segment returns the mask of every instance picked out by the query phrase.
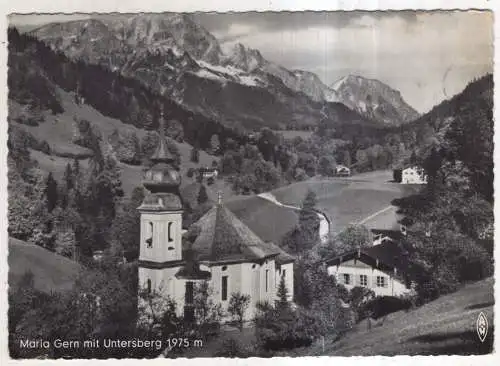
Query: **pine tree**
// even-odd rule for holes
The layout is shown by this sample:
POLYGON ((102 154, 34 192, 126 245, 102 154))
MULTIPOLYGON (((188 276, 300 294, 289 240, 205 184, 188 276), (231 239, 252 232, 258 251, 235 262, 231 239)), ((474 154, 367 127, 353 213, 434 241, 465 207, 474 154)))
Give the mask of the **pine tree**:
POLYGON ((208 197, 207 193, 206 188, 203 184, 201 184, 198 195, 197 200, 198 204, 201 205, 207 202, 208 201, 208 197))
POLYGON ((311 190, 309 190, 306 195, 302 203, 302 208, 299 214, 299 236, 294 240, 298 240, 298 244, 302 247, 300 251, 303 252, 311 248, 319 239, 319 225, 320 223, 319 218, 315 210, 316 202, 317 204, 316 194, 311 190))
POLYGON ((74 186, 74 180, 73 171, 71 167, 70 163, 67 163, 66 168, 64 174, 64 181, 66 185, 66 191, 69 192, 74 186))
POLYGON ((58 192, 57 183, 54 179, 52 173, 50 172, 47 178, 45 191, 44 194, 46 199, 47 207, 48 211, 50 212, 56 207, 58 200, 58 192))
POLYGON ((288 296, 288 289, 287 289, 284 276, 281 276, 277 292, 278 301, 277 299, 276 303, 276 307, 281 310, 289 307, 288 296))
POLYGON ((199 150, 195 147, 193 147, 191 151, 190 158, 191 162, 195 163, 199 163, 199 150))

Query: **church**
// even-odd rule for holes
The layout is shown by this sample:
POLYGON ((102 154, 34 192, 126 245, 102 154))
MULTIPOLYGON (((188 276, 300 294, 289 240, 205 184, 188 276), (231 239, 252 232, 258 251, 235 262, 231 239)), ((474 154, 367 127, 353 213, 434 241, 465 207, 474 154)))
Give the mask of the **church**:
POLYGON ((145 173, 143 184, 147 191, 142 204, 138 207, 140 218, 139 290, 159 293, 175 301, 178 315, 193 318, 193 306, 196 288, 202 281, 207 281, 214 303, 219 304, 226 313, 232 293, 246 294, 250 296, 250 303, 243 317, 247 320, 253 319, 257 303, 267 301, 271 303, 277 299, 277 290, 282 276, 285 281, 290 302, 293 298, 294 258, 272 243, 263 241, 233 214, 223 203, 220 195, 217 203, 198 221, 189 228, 190 240, 183 240, 182 220, 183 206, 179 188, 181 183, 181 176, 167 147, 164 134, 164 120, 161 116, 160 140, 157 148, 151 159, 154 165, 145 173))

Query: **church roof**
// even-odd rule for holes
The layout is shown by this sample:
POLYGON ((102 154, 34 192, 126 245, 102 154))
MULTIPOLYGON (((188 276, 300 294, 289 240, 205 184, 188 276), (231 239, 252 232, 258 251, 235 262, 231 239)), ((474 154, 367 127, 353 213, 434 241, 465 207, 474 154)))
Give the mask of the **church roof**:
POLYGON ((193 249, 196 255, 197 261, 220 262, 239 262, 259 260, 270 257, 276 257, 283 255, 281 249, 269 243, 263 241, 244 224, 229 210, 221 202, 207 212, 199 221, 191 226, 198 230, 198 235, 193 244, 193 249))

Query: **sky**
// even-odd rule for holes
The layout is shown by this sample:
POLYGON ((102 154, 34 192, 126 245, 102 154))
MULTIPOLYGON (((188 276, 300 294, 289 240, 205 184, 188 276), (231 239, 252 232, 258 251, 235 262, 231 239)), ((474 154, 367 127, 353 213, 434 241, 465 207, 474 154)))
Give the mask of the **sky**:
MULTIPOLYGON (((224 46, 238 42, 260 51, 265 58, 291 69, 300 69, 315 72, 325 84, 330 85, 345 75, 354 74, 379 80, 400 91, 404 99, 419 112, 424 113, 444 99, 458 93, 473 79, 493 71, 493 16, 490 12, 468 11, 412 11, 376 12, 359 11, 355 12, 301 12, 199 13, 192 15, 195 20, 218 38, 224 46)), ((11 23, 33 26, 53 21, 62 21, 86 17, 76 14, 69 19, 64 15, 29 15, 11 19, 11 23)))

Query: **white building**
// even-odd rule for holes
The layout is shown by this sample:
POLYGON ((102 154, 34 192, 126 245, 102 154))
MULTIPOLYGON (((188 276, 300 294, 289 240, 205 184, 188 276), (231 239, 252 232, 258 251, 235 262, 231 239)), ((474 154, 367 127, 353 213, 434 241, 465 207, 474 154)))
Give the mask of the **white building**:
POLYGON ((193 302, 197 284, 206 280, 212 293, 212 299, 226 310, 232 293, 249 294, 251 301, 245 315, 246 319, 252 319, 257 302, 275 300, 280 277, 284 277, 290 300, 293 296, 293 264, 294 258, 272 243, 265 243, 224 206, 219 196, 219 202, 196 223, 192 225, 187 235, 192 238, 191 243, 183 246, 182 227, 182 216, 183 208, 179 193, 180 175, 172 164, 174 160, 165 145, 162 127, 160 142, 157 150, 151 159, 155 164, 145 175, 143 184, 149 192, 139 208, 141 219, 139 270, 139 289, 167 295, 175 301, 179 315, 192 316, 193 302))
POLYGON ((351 174, 351 172, 349 168, 343 165, 337 165, 336 168, 336 175, 339 176, 350 176, 351 174))
POLYGON ((402 170, 401 183, 404 184, 426 184, 427 182, 427 176, 425 173, 424 169, 416 166, 412 166, 414 167, 409 167, 402 170))
POLYGON ((399 296, 411 292, 411 281, 409 261, 406 254, 401 250, 398 243, 389 239, 378 245, 357 250, 355 250, 327 261, 327 265, 328 273, 336 278, 337 282, 343 285, 349 290, 356 286, 360 286, 370 288, 378 296, 399 296))

